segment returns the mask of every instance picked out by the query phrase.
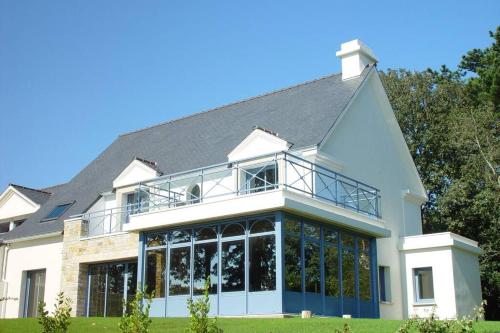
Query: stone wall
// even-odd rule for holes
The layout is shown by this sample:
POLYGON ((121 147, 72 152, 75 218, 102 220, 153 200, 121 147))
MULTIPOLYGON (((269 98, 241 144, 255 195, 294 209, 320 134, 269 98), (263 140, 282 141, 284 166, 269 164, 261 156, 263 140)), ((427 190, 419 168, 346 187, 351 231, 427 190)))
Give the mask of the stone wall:
POLYGON ((88 265, 94 263, 129 259, 138 257, 138 241, 139 237, 138 233, 121 233, 89 238, 81 238, 85 227, 85 222, 80 219, 71 219, 64 222, 64 231, 62 261, 62 266, 61 289, 66 295, 72 299, 73 305, 72 316, 85 316, 85 307, 88 265))

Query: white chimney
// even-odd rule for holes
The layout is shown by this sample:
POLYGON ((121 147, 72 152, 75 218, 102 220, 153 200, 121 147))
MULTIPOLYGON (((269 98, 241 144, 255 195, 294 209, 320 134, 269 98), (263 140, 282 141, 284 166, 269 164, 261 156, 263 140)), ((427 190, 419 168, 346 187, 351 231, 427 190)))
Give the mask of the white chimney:
POLYGON ((361 40, 356 39, 345 43, 341 43, 341 50, 336 52, 336 56, 341 58, 342 75, 342 79, 344 80, 352 78, 359 76, 367 65, 376 63, 378 61, 370 48, 360 41, 361 40))

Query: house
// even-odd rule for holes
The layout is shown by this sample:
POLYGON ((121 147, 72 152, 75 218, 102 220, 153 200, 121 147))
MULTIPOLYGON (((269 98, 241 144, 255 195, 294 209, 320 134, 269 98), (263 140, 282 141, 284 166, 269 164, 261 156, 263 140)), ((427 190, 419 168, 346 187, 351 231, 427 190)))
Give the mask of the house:
POLYGON ((7 318, 37 315, 36 302, 43 300, 50 305, 60 290, 73 300, 73 316, 119 316, 123 314, 122 299, 132 299, 138 286, 154 293, 151 316, 187 316, 186 300, 201 294, 208 278, 212 314, 223 316, 280 316, 310 309, 315 315, 396 318, 427 314, 434 305, 440 318, 454 318, 469 313, 481 300, 478 258, 480 251, 476 242, 451 233, 422 234, 421 205, 428 199, 379 77, 373 52, 357 39, 343 44, 337 54, 342 63, 342 72, 190 116, 121 135, 100 155, 67 183, 40 191, 11 184, 0 197, 1 261, 1 295, 9 300, 1 302, 0 315, 7 318))

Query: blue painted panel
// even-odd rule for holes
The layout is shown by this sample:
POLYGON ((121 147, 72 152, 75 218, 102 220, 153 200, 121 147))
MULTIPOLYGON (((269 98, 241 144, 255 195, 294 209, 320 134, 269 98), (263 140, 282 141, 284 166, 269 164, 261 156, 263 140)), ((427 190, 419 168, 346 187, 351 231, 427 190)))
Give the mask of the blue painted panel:
POLYGON ((285 304, 284 308, 286 313, 300 313, 303 309, 303 297, 302 293, 299 292, 285 291, 285 304))
POLYGON ((152 300, 152 302, 150 312, 150 316, 153 317, 165 317, 165 306, 166 302, 165 298, 156 298, 152 300))
POLYGON ((353 317, 357 317, 357 303, 355 298, 353 297, 344 297, 343 300, 343 314, 349 314, 353 316, 353 317))
POLYGON ((167 297, 167 311, 166 316, 169 317, 184 317, 189 315, 189 312, 187 308, 187 300, 191 297, 187 296, 171 296, 167 297))
POLYGON ((246 314, 246 292, 230 292, 228 293, 221 293, 219 299, 219 315, 227 315, 229 316, 234 315, 242 315, 246 314))
POLYGON ((248 292, 248 314, 266 314, 281 313, 281 293, 274 291, 266 291, 262 292, 248 292))
POLYGON ((373 306, 371 301, 367 301, 361 300, 360 303, 360 317, 365 318, 371 318, 375 317, 373 306))
POLYGON ((340 299, 341 298, 337 297, 326 296, 325 299, 325 308, 324 315, 329 316, 341 316, 340 299))
POLYGON ((305 310, 311 310, 313 314, 318 315, 319 315, 323 314, 323 310, 322 295, 318 293, 312 293, 306 292, 305 295, 305 310))

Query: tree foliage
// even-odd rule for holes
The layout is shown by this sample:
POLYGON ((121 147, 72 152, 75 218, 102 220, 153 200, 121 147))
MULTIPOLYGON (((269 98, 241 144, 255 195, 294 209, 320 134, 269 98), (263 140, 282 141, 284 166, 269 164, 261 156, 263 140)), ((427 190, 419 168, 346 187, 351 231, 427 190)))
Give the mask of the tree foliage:
POLYGON ((41 326, 43 333, 67 333, 70 325, 71 311, 71 298, 65 297, 63 292, 60 292, 57 296, 57 301, 54 307, 54 311, 51 317, 46 309, 46 305, 44 301, 40 301, 38 305, 38 322, 41 326))
POLYGON ((444 66, 439 70, 426 70, 418 73, 402 69, 385 71, 381 77, 401 128, 422 180, 428 192, 429 200, 422 209, 424 232, 451 231, 478 241, 483 253, 480 257, 482 290, 484 298, 488 300, 486 317, 499 319, 500 314, 494 310, 500 308, 500 226, 500 135, 499 131, 500 119, 500 27, 490 36, 495 40, 489 48, 472 50, 463 57, 458 69, 453 71, 444 66))

